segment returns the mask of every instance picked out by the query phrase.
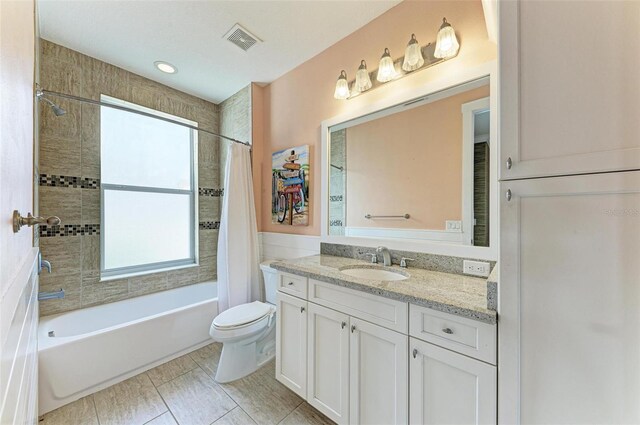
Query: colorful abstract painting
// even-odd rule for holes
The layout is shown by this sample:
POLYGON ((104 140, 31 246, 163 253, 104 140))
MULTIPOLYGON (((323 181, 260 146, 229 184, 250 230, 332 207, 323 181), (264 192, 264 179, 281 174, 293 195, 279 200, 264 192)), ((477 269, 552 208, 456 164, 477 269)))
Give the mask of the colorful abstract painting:
POLYGON ((309 167, 309 145, 305 145, 276 152, 272 154, 272 222, 289 225, 309 225, 309 167))

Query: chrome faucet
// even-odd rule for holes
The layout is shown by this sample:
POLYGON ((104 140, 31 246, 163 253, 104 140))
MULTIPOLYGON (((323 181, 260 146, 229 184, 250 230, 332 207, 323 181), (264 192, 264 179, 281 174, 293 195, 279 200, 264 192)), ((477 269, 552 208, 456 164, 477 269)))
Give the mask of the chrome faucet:
POLYGON ((62 288, 57 291, 47 292, 39 292, 38 295, 38 299, 39 301, 55 299, 60 299, 64 298, 65 294, 64 289, 63 290, 62 288))
POLYGON ((391 256, 389 251, 388 248, 387 248, 383 246, 379 246, 376 250, 377 253, 381 253, 383 257, 383 265, 386 266, 390 266, 392 265, 391 260, 391 256))

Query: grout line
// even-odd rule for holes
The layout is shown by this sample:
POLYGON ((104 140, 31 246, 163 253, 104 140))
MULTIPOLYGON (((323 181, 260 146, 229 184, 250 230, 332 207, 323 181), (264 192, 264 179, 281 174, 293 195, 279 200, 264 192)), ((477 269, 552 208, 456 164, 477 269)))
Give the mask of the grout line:
POLYGON ((90 394, 91 399, 94 410, 98 424, 99 425, 101 424, 99 416, 97 411, 97 407, 95 401, 94 394, 90 394))
POLYGON ((167 411, 165 411, 161 413, 155 417, 144 423, 143 425, 145 425, 153 421, 163 415, 167 413, 168 412, 170 412, 168 408, 167 411))
MULTIPOLYGON (((155 389, 163 402, 167 408, 167 413, 168 411, 169 412, 176 423, 176 424, 180 424, 180 423, 177 419, 166 401, 160 392, 156 387, 155 389)), ((166 413, 166 412, 163 412, 163 414, 166 413)))

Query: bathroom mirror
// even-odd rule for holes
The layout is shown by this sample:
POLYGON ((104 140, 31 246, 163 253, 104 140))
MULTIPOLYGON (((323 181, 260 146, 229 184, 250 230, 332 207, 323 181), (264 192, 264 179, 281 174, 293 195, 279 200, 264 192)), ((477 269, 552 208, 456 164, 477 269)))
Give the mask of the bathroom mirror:
POLYGON ((488 75, 438 90, 360 115, 353 114, 346 120, 334 119, 324 123, 327 132, 324 149, 325 159, 324 235, 326 240, 354 244, 383 244, 392 245, 391 241, 410 242, 414 247, 440 245, 479 248, 477 257, 492 258, 492 218, 496 212, 493 204, 496 188, 491 182, 495 180, 495 147, 492 122, 491 79, 488 75))

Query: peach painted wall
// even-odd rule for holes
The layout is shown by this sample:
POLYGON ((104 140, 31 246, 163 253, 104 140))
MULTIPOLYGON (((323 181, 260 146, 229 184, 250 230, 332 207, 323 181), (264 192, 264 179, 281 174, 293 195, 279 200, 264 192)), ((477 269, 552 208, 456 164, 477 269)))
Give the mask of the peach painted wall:
POLYGON ((462 104, 489 96, 489 86, 484 86, 431 103, 352 127, 347 129, 347 226, 356 227, 445 230, 445 220, 462 220, 462 104), (412 217, 407 220, 370 220, 363 217, 368 213, 375 215, 398 215, 409 213, 412 217))
POLYGON ((320 235, 320 203, 319 194, 321 174, 318 165, 321 155, 321 122, 334 116, 357 110, 368 104, 384 98, 397 91, 419 87, 442 76, 460 69, 481 64, 496 59, 496 46, 488 40, 481 1, 420 1, 406 0, 395 7, 275 81, 265 88, 263 101, 264 129, 260 187, 255 190, 261 192, 260 231, 314 235, 320 235), (348 101, 339 101, 332 98, 336 79, 342 68, 348 71, 349 79, 353 77, 360 60, 365 59, 374 69, 385 47, 389 48, 394 58, 401 57, 412 32, 422 44, 435 40, 443 16, 454 26, 460 42, 461 48, 458 56, 447 62, 392 83, 348 101), (312 175, 310 190, 312 207, 309 226, 295 227, 271 223, 270 166, 272 152, 301 144, 310 144, 312 175))

